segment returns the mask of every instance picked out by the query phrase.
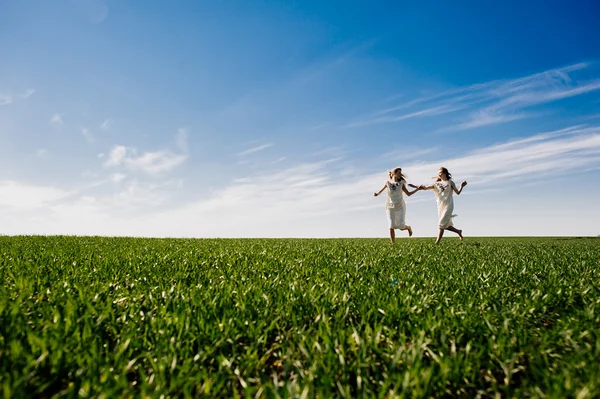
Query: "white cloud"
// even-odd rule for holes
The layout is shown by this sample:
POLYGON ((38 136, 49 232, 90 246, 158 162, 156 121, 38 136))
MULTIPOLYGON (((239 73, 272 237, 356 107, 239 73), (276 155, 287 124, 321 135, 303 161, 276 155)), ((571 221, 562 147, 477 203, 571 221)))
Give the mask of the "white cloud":
POLYGON ((82 128, 81 131, 82 134, 86 141, 91 144, 95 143, 95 138, 93 134, 90 130, 86 128, 82 128))
POLYGON ((8 180, 10 181, 0 181, 0 206, 4 206, 16 209, 29 209, 38 208, 50 205, 54 201, 67 197, 70 193, 61 189, 49 186, 39 186, 8 180))
POLYGON ((384 123, 396 122, 412 118, 434 116, 450 113, 466 108, 465 105, 452 106, 446 105, 440 105, 400 115, 383 117, 377 117, 354 122, 348 124, 343 127, 349 128, 384 123))
POLYGON ((150 175, 159 175, 170 171, 176 168, 187 160, 187 131, 181 127, 177 133, 175 142, 176 146, 182 153, 176 153, 166 149, 143 153, 139 154, 136 148, 119 145, 115 145, 109 154, 107 159, 103 164, 104 167, 124 167, 134 171, 140 171, 150 175))
POLYGON ((486 111, 481 111, 473 114, 468 121, 460 123, 456 125, 439 129, 438 132, 464 130, 485 126, 515 121, 529 117, 531 114, 522 112, 511 114, 491 114, 486 111))
POLYGON ((4 105, 8 105, 13 103, 15 99, 19 100, 20 99, 26 99, 32 95, 34 92, 35 94, 35 89, 29 89, 20 94, 16 94, 14 97, 12 93, 0 93, 0 106, 4 105))
POLYGON ((126 175, 119 173, 115 173, 111 175, 110 180, 115 183, 118 183, 122 181, 126 178, 126 175))
POLYGON ((111 151, 106 162, 104 164, 105 167, 123 166, 136 171, 141 171, 153 175, 165 173, 179 166, 187 159, 187 155, 183 154, 176 154, 167 150, 161 150, 153 152, 146 152, 138 155, 136 149, 120 145, 116 145, 111 151))
MULTIPOLYGON (((146 183, 133 179, 126 180, 116 173, 108 180, 121 182, 119 191, 112 194, 83 194, 84 188, 70 192, 50 187, 37 187, 11 182, 0 183, 0 205, 19 206, 21 210, 46 209, 43 213, 0 214, 0 221, 8 233, 96 234, 154 236, 237 237, 328 237, 353 237, 385 236, 387 231, 382 200, 371 195, 388 178, 385 172, 343 174, 345 165, 331 158, 317 162, 299 164, 239 178, 185 205, 174 205, 175 192, 183 187, 181 181, 146 183)), ((600 214, 594 198, 582 196, 568 187, 563 190, 557 186, 556 179, 589 170, 600 170, 600 126, 573 126, 565 129, 547 132, 485 147, 461 156, 425 163, 408 163, 401 165, 412 184, 429 183, 440 165, 448 167, 458 182, 466 178, 469 182, 464 194, 456 198, 457 223, 470 234, 489 235, 507 234, 574 235, 597 234, 595 220, 600 214), (548 215, 561 215, 560 224, 554 216, 549 219, 548 215)), ((407 199, 408 219, 417 235, 434 235, 436 231, 435 201, 431 192, 423 192, 407 199)), ((112 152, 108 160, 117 165, 123 165, 135 156, 125 147, 112 152)))
POLYGON ((469 86, 456 88, 439 93, 414 99, 395 106, 375 111, 365 118, 348 124, 343 127, 356 127, 374 124, 399 122, 407 119, 429 117, 450 113, 459 113, 457 120, 437 130, 438 132, 463 130, 504 123, 542 115, 538 112, 523 112, 529 108, 600 90, 600 79, 586 80, 577 79, 577 73, 590 68, 592 64, 580 63, 512 80, 497 80, 469 86))
POLYGON ((258 152, 273 146, 275 144, 271 143, 267 143, 254 147, 250 148, 246 150, 239 152, 238 155, 247 155, 253 153, 258 152))
POLYGON ((0 106, 5 105, 11 104, 13 102, 12 97, 12 96, 13 95, 0 93, 0 106))
POLYGON ((50 123, 58 124, 59 125, 63 125, 64 123, 63 124, 62 114, 55 113, 51 118, 50 121, 50 123))
POLYGON ((116 145, 111 151, 107 160, 103 165, 108 167, 112 166, 117 166, 122 164, 126 157, 128 152, 128 148, 121 145, 116 145))
POLYGON ((186 129, 184 128, 179 128, 176 137, 176 147, 180 150, 185 153, 187 153, 188 149, 188 134, 186 129))
POLYGON ((435 147, 417 148, 419 147, 399 147, 386 152, 379 157, 380 160, 388 161, 397 163, 400 159, 404 162, 411 160, 417 160, 422 157, 426 156, 439 151, 439 148, 435 147))
POLYGON ((21 95, 22 98, 28 98, 37 91, 34 89, 28 89, 22 94, 21 95))
POLYGON ((107 119, 100 125, 100 129, 104 131, 108 130, 111 126, 112 125, 112 121, 111 119, 107 119))

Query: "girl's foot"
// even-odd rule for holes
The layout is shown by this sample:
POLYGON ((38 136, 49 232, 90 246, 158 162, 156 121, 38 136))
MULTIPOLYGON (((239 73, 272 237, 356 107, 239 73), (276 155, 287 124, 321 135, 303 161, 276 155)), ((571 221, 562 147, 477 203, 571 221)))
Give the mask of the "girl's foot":
POLYGON ((459 236, 460 241, 463 241, 462 230, 458 230, 457 233, 459 236))
POLYGON ((409 234, 409 236, 410 238, 413 234, 411 226, 406 226, 407 229, 409 234))

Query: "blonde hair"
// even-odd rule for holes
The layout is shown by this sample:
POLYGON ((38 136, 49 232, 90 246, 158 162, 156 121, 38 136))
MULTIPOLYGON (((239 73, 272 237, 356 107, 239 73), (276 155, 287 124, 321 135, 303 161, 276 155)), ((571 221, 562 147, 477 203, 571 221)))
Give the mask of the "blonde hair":
POLYGON ((390 179, 393 179, 395 174, 398 172, 396 171, 400 171, 401 180, 406 180, 406 176, 402 173, 402 168, 398 167, 397 167, 387 173, 390 179))
MULTIPOLYGON (((451 173, 449 172, 447 168, 443 167, 440 167, 439 170, 440 170, 445 174, 446 174, 448 180, 450 180, 452 177, 451 173)), ((436 181, 441 181, 441 177, 440 179, 438 176, 436 181)))

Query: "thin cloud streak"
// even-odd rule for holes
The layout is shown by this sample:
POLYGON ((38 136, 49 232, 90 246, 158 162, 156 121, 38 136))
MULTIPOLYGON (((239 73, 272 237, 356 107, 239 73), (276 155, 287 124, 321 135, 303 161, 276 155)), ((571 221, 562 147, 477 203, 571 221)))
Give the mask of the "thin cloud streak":
POLYGON ((273 143, 268 143, 266 144, 265 144, 258 146, 239 152, 237 155, 241 156, 250 154, 258 152, 271 147, 275 144, 273 143))
POLYGON ((62 118, 62 114, 55 113, 51 118, 50 121, 50 123, 54 124, 63 125, 64 123, 62 118))
POLYGON ((36 92, 36 90, 34 89, 28 89, 22 94, 21 95, 22 98, 26 99, 30 97, 30 96, 36 92))
POLYGON ((600 79, 581 81, 576 78, 575 74, 592 66, 588 63, 580 63, 550 70, 524 77, 510 80, 498 80, 452 89, 439 93, 414 99, 392 107, 388 107, 371 113, 368 117, 343 125, 342 128, 351 128, 383 123, 395 123, 414 118, 432 117, 452 113, 458 114, 458 118, 449 124, 445 121, 446 125, 435 132, 456 131, 506 123, 522 119, 535 117, 544 114, 537 112, 525 112, 526 109, 600 90, 600 79), (401 110, 405 111, 400 114, 395 114, 401 110))
POLYGON ((112 123, 111 119, 107 119, 100 125, 100 129, 104 131, 108 130, 111 127, 112 123))

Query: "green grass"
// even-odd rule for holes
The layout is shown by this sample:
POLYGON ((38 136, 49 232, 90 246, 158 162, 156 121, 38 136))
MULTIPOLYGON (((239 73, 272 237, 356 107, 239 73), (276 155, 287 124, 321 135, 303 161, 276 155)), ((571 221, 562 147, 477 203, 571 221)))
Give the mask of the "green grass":
POLYGON ((468 238, 463 244, 450 237, 435 247, 432 239, 400 239, 394 248, 384 239, 290 240, 199 240, 57 237, 0 237, 0 383, 4 397, 286 397, 521 397, 591 398, 600 396, 600 239, 514 238, 468 238))

